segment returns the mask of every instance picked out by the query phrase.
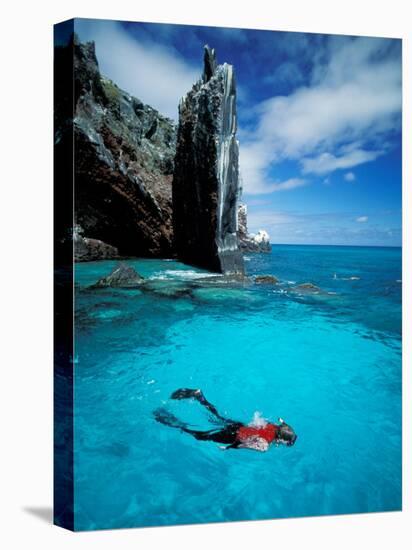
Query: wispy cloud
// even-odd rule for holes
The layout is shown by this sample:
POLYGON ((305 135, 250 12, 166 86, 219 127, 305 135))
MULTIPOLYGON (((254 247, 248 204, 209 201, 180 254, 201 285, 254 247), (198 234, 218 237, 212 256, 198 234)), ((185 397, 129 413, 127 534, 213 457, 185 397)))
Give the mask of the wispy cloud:
POLYGON ((287 180, 282 182, 276 183, 271 184, 271 190, 276 192, 279 191, 284 191, 293 189, 307 185, 309 183, 307 180, 299 178, 291 178, 287 180))
MULTIPOLYGON (((344 169, 351 168, 360 164, 374 160, 384 153, 381 151, 368 151, 361 149, 356 149, 337 156, 327 152, 323 153, 318 156, 311 158, 305 158, 301 161, 303 173, 312 173, 322 175, 333 172, 338 169, 344 169)), ((353 173, 352 174, 347 181, 354 181, 353 173)))
POLYGON ((352 182, 356 180, 356 177, 354 173, 353 172, 349 172, 344 175, 344 177, 345 181, 352 182))
POLYGON ((356 217, 356 221, 360 223, 364 223, 368 221, 368 216, 361 216, 357 218, 356 217))
POLYGON ((271 192, 271 172, 276 164, 285 159, 294 159, 301 163, 303 173, 327 174, 339 169, 347 169, 373 160, 384 153, 386 146, 386 138, 389 133, 399 128, 401 104, 401 66, 399 58, 391 54, 392 41, 384 39, 337 37, 329 42, 327 63, 320 62, 315 66, 310 84, 299 88, 287 96, 275 96, 261 103, 257 109, 258 121, 255 129, 245 133, 241 148, 241 167, 245 184, 245 191, 249 193, 271 192))
POLYGON ((300 178, 291 178, 284 181, 277 182, 279 181, 272 182, 267 184, 262 182, 262 187, 259 187, 259 185, 255 185, 254 190, 255 194, 259 194, 277 192, 286 191, 302 187, 309 184, 308 180, 300 178))

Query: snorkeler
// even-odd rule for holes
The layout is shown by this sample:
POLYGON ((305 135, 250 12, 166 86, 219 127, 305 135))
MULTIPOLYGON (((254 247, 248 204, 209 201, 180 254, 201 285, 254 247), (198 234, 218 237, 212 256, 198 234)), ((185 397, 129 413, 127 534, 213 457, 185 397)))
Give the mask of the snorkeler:
POLYGON ((208 441, 212 441, 227 445, 221 449, 234 449, 239 448, 250 449, 263 452, 267 451, 272 443, 277 445, 282 444, 289 446, 294 445, 297 437, 292 427, 279 418, 279 424, 270 423, 262 422, 264 423, 246 425, 240 422, 225 418, 221 416, 213 405, 207 401, 200 389, 179 389, 171 394, 171 399, 185 399, 194 398, 210 412, 223 426, 221 429, 215 429, 204 431, 195 430, 190 428, 183 422, 163 408, 158 409, 154 411, 154 416, 157 421, 168 426, 176 428, 195 437, 197 440, 208 441))

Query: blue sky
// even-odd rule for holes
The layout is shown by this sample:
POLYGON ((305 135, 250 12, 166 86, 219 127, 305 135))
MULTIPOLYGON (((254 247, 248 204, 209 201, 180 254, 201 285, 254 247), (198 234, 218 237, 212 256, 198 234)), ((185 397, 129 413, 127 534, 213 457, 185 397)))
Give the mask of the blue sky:
POLYGON ((243 200, 248 205, 249 231, 268 230, 272 243, 400 246, 401 237, 401 40, 389 39, 194 26, 120 22, 77 19, 74 28, 83 41, 95 40, 100 70, 121 87, 176 121, 178 102, 202 72, 203 47, 206 43, 215 48, 219 63, 227 62, 234 65, 238 84, 238 137, 240 144, 240 167, 243 184, 243 200))

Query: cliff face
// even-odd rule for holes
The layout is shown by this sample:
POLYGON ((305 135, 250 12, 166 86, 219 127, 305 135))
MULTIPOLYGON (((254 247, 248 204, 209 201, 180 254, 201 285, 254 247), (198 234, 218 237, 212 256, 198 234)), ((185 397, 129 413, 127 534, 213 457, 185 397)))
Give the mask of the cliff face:
POLYGON ((247 208, 245 204, 239 204, 238 211, 238 240, 240 249, 244 252, 270 252, 271 250, 270 242, 268 233, 261 229, 256 235, 250 234, 249 235, 247 223, 247 208))
MULTIPOLYGON (((69 193, 56 193, 66 205, 71 198, 71 185, 74 177, 75 231, 71 234, 72 218, 65 220, 61 231, 56 233, 58 242, 67 244, 69 257, 73 240, 76 262, 130 256, 168 257, 175 254, 185 262, 218 272, 243 273, 242 251, 265 251, 266 242, 258 244, 247 234, 246 213, 237 220, 237 203, 239 194, 238 145, 236 138, 236 87, 233 67, 226 64, 217 66, 214 51, 205 46, 204 69, 202 77, 180 103, 178 136, 173 122, 121 89, 100 74, 94 43, 81 44, 75 36, 67 46, 55 48, 55 78, 56 86, 55 121, 55 182, 69 193), (67 166, 74 167, 74 174, 68 172, 67 166)), ((59 211, 66 210, 63 203, 59 211)))
POLYGON ((181 101, 179 108, 179 117, 173 185, 173 213, 174 239, 177 256, 182 261, 214 271, 228 273, 244 273, 243 259, 238 246, 237 227, 237 202, 239 191, 238 168, 238 143, 236 139, 236 86, 233 67, 227 64, 217 65, 214 50, 205 46, 204 71, 202 77, 181 101))
MULTIPOLYGON (((75 222, 84 236, 77 241, 81 244, 81 251, 75 244, 76 260, 95 259, 101 249, 105 255, 168 256, 172 250, 172 179, 175 148, 175 129, 172 121, 122 90, 100 74, 93 43, 81 44, 75 38, 67 47, 57 48, 55 53, 56 69, 63 79, 72 78, 68 61, 73 54, 75 87, 74 94, 75 200, 75 222), (96 241, 102 241, 102 246, 96 248, 96 241), (90 253, 86 250, 91 242, 90 253)), ((71 109, 69 105, 56 105, 55 121, 56 147, 65 142, 67 146, 71 138, 71 109)))

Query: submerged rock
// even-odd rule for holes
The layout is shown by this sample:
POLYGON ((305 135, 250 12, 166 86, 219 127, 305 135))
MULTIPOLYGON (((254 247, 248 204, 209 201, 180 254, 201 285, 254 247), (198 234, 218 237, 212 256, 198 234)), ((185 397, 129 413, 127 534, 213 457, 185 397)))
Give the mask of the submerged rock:
POLYGON ((237 288, 226 286, 228 287, 214 287, 201 287, 194 290, 194 297, 199 300, 203 302, 219 302, 232 301, 237 303, 241 303, 245 300, 253 300, 253 296, 245 290, 237 288))
POLYGON ((244 273, 243 257, 238 245, 237 226, 237 204, 239 193, 238 151, 239 147, 236 138, 237 123, 236 110, 236 86, 233 66, 227 64, 217 65, 215 51, 205 45, 203 75, 181 101, 179 107, 179 120, 173 184, 173 214, 174 240, 178 258, 186 263, 222 273, 244 273))
POLYGON ((193 297, 193 287, 190 283, 186 283, 182 281, 175 281, 168 279, 152 279, 154 280, 146 281, 142 286, 142 290, 145 292, 154 294, 160 297, 169 298, 175 299, 185 297, 193 297))
POLYGON ((144 279, 138 274, 134 268, 130 266, 125 262, 121 262, 116 266, 109 275, 98 280, 91 288, 105 288, 109 287, 122 288, 133 288, 140 287, 144 279))
POLYGON ((235 275, 217 275, 211 276, 201 277, 191 280, 156 278, 145 280, 140 287, 143 292, 165 298, 173 299, 184 298, 208 300, 223 300, 225 297, 229 299, 239 299, 246 296, 245 289, 250 288, 251 279, 245 276, 235 275))
POLYGON ((259 284, 263 284, 274 285, 279 283, 279 281, 276 276, 270 275, 259 275, 254 278, 255 283, 259 284))
POLYGON ((303 294, 317 294, 325 292, 323 291, 317 286, 309 282, 307 283, 303 283, 295 286, 290 290, 303 294))
POLYGON ((244 252, 271 252, 270 239, 268 233, 261 229, 256 235, 248 233, 247 220, 247 206, 244 204, 240 204, 238 208, 238 236, 240 249, 244 252))

